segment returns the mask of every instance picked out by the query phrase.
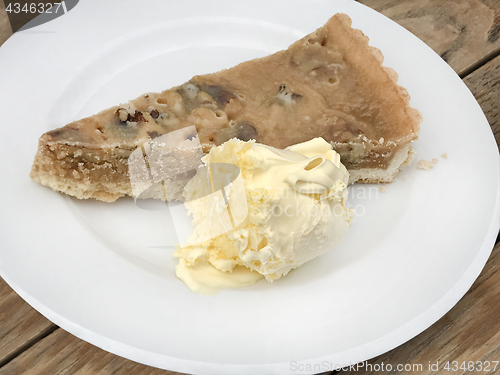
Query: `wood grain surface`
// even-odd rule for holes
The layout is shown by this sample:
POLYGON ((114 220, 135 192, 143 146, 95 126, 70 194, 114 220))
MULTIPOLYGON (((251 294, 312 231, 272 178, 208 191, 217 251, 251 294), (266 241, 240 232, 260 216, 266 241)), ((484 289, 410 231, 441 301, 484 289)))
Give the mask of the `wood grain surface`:
POLYGON ((500 145, 500 57, 497 57, 487 63, 466 77, 464 81, 474 95, 474 96, 481 106, 491 126, 497 145, 500 145))
POLYGON ((11 375, 24 374, 28 375, 87 374, 154 375, 175 375, 180 373, 158 369, 133 362, 111 354, 81 340, 60 328, 14 359, 0 369, 0 375, 11 375))
POLYGON ((7 14, 5 10, 5 5, 3 1, 0 1, 0 46, 12 35, 12 31, 7 14))
POLYGON ((359 2, 380 12, 404 27, 421 39, 443 58, 460 76, 464 76, 500 52, 500 1, 495 0, 359 0, 359 2))
POLYGON ((56 326, 46 319, 23 300, 0 278, 0 366, 6 363, 54 330, 56 326))
MULTIPOLYGON (((500 142, 500 65, 500 38, 500 0, 360 0, 360 2, 385 14, 419 37, 446 60, 464 80, 485 112, 498 145, 500 142)), ((390 364, 394 367, 392 371, 350 371, 328 372, 345 375, 354 373, 363 374, 464 374, 469 372, 464 370, 432 372, 428 366, 438 361, 442 366, 447 361, 500 361, 500 321, 496 318, 500 312, 500 244, 497 244, 483 272, 463 299, 449 312, 431 327, 405 344, 366 363, 373 365, 390 364), (396 364, 422 365, 422 371, 397 371, 396 364)), ((46 319, 28 305, 0 279, 0 375, 37 374, 161 374, 170 375, 179 373, 157 369, 130 361, 104 351, 73 336, 46 319)), ((12 33, 5 13, 3 1, 0 1, 0 46, 12 33)), ((481 374, 492 374, 496 372, 482 370, 481 374)))

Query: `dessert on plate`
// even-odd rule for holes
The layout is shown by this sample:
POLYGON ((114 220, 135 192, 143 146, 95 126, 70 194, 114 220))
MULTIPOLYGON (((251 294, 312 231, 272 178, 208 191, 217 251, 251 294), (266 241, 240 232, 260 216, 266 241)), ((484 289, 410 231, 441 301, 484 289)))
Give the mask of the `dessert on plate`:
MULTIPOLYGON (((403 164, 412 159, 410 143, 418 137, 421 114, 409 106, 409 96, 406 90, 397 84, 397 75, 393 70, 382 65, 382 53, 368 44, 368 38, 360 31, 352 28, 350 18, 344 14, 336 14, 321 28, 292 44, 288 49, 211 74, 196 76, 186 83, 159 93, 145 94, 125 104, 116 106, 41 135, 31 174, 34 180, 55 190, 80 198, 93 198, 110 202, 122 196, 133 195, 128 168, 128 158, 139 147, 161 135, 190 126, 195 126, 204 152, 233 138, 245 141, 251 140, 280 149, 321 137, 332 146, 349 172, 351 182, 391 182, 403 164)), ((179 185, 175 190, 166 192, 167 199, 176 199, 182 191, 179 185)))

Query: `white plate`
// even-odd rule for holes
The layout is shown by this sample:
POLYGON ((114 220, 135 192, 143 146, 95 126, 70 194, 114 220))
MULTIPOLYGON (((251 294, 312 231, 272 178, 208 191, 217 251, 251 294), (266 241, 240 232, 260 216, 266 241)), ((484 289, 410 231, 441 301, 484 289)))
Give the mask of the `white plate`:
POLYGON ((383 16, 353 1, 304 1, 256 0, 249 2, 85 0, 63 17, 11 37, 0 50, 0 100, 2 123, 0 175, 2 175, 0 274, 23 298, 52 321, 77 336, 111 352, 150 365, 182 372, 212 374, 321 372, 376 356, 397 346, 426 329, 448 311, 468 290, 487 260, 499 229, 499 156, 490 127, 472 95, 448 65, 418 39, 383 16), (127 198, 110 205, 94 201, 78 202, 31 182, 28 176, 40 133, 149 91, 158 91, 183 82, 195 74, 218 70, 280 49, 323 24, 335 12, 345 12, 385 55, 385 64, 394 68, 411 94, 411 104, 423 113, 420 138, 415 144, 419 158, 440 160, 431 171, 416 170, 415 164, 407 168, 384 193, 369 185, 351 187, 351 206, 357 207, 357 216, 343 245, 272 284, 260 282, 249 288, 226 290, 211 298, 191 293, 174 275, 175 260, 164 246, 173 244, 172 225, 166 211, 142 211, 127 198))

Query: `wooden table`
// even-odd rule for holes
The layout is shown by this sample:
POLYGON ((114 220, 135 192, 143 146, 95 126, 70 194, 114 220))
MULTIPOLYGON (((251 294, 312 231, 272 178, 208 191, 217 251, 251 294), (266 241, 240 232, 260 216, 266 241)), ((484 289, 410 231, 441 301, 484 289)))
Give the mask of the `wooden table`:
MULTIPOLYGON (((470 89, 486 114, 498 145, 500 142, 500 0, 361 0, 360 2, 377 10, 402 25, 420 38, 436 51, 459 75, 470 89)), ((489 260, 480 276, 469 291, 455 307, 431 327, 405 344, 368 362, 373 366, 373 371, 348 371, 328 372, 346 375, 351 373, 376 374, 419 374, 436 373, 428 370, 428 363, 455 361, 459 363, 473 361, 500 361, 500 243, 497 243, 489 260), (397 364, 423 365, 423 371, 396 371, 397 364), (393 372, 375 370, 382 365, 392 364, 393 372)), ((141 365, 106 352, 73 336, 46 319, 21 299, 4 281, 0 279, 0 375, 15 374, 178 374, 141 365)), ((0 0, 0 45, 12 34, 3 3, 0 0)), ((456 371, 442 372, 450 374, 468 372, 460 369, 456 371)), ((493 371, 484 371, 480 374, 493 374, 493 371)), ((500 364, 495 372, 500 373, 500 364)))

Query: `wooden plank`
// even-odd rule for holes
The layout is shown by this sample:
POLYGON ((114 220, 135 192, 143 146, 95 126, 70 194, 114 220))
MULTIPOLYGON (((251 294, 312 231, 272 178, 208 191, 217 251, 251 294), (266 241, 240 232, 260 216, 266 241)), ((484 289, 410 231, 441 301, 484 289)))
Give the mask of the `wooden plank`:
POLYGON ((500 373, 500 362, 493 372, 494 361, 500 361, 500 320, 498 316, 500 312, 500 295, 498 288, 500 284, 500 244, 497 244, 481 275, 468 292, 451 311, 428 329, 403 345, 368 362, 372 367, 365 366, 369 371, 340 371, 338 375, 361 374, 367 375, 396 374, 420 374, 420 375, 441 373, 452 374, 463 374, 467 372, 463 370, 453 371, 453 361, 457 361, 459 367, 464 363, 480 361, 485 367, 486 361, 490 361, 490 371, 477 371, 482 374, 491 374, 500 373), (398 364, 412 366, 401 371, 397 371, 398 364), (434 365, 439 361, 439 372, 428 366, 434 365), (444 369, 446 362, 450 363, 450 372, 444 369), (376 370, 381 368, 383 363, 386 371, 376 370), (388 364, 392 367, 392 371, 387 371, 388 364), (416 367, 422 364, 422 368, 416 367))
POLYGON ((0 1, 0 46, 12 35, 12 31, 7 14, 5 10, 5 5, 3 1, 0 1))
POLYGON ((416 1, 408 0, 358 0, 359 2, 372 8, 387 16, 401 25, 417 36, 437 52, 459 75, 463 76, 485 61, 484 60, 500 53, 500 0, 420 0, 416 1))
POLYGON ((158 369, 134 362, 109 353, 81 340, 59 328, 53 333, 41 340, 27 351, 17 357, 6 365, 0 368, 0 375, 16 375, 20 374, 27 375, 56 375, 61 374, 84 375, 89 374, 102 375, 106 374, 123 375, 182 375, 181 373, 158 369))
POLYGON ((23 300, 0 278, 0 366, 4 364, 37 341, 51 332, 57 327, 35 310, 23 300))
POLYGON ((489 62, 466 77, 464 81, 467 85, 481 106, 489 122, 497 143, 500 149, 500 57, 497 57, 489 62))

